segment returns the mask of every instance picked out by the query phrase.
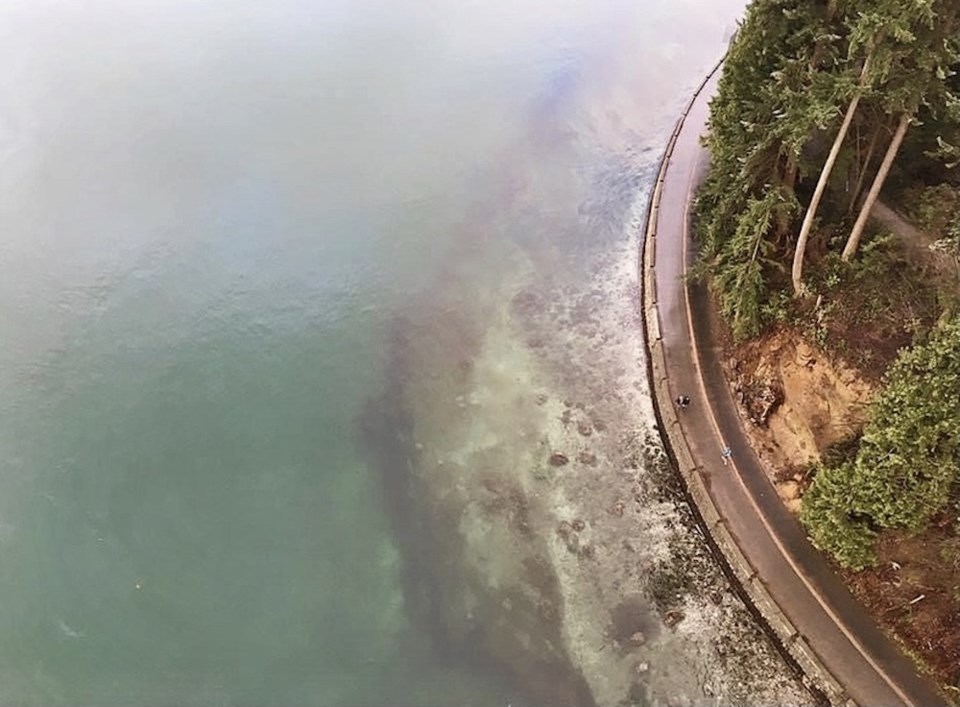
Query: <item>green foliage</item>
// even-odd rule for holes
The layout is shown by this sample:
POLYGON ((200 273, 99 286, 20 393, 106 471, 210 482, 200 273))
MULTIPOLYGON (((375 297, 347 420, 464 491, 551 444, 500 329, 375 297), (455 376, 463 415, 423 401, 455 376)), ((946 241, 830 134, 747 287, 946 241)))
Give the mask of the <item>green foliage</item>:
POLYGON ((783 292, 774 292, 761 307, 760 317, 762 321, 769 322, 773 324, 780 325, 784 324, 797 316, 794 314, 793 299, 783 292))
POLYGON ((870 423, 865 430, 856 464, 859 474, 860 508, 883 527, 901 527, 916 531, 946 504, 950 487, 960 476, 960 425, 957 396, 960 389, 960 322, 953 320, 936 330, 927 342, 901 354, 885 376, 884 388, 872 406, 870 423))
MULTIPOLYGON (((780 266, 776 251, 776 240, 786 237, 799 208, 794 191, 803 146, 813 129, 834 119, 836 108, 822 97, 823 91, 812 90, 813 47, 831 45, 830 35, 818 38, 819 23, 813 20, 822 9, 822 4, 787 0, 758 0, 751 5, 727 57, 717 93, 711 103, 708 143, 712 158, 711 170, 697 197, 697 221, 704 269, 714 276, 713 284, 723 312, 738 339, 757 334, 764 322, 764 303, 770 295, 770 277, 780 266)), ((833 53, 824 51, 822 60, 827 62, 833 53)))
POLYGON ((954 74, 954 68, 960 60, 960 38, 957 34, 957 13, 956 0, 854 0, 849 22, 852 52, 872 52, 871 84, 874 90, 873 97, 888 115, 907 114, 913 116, 922 105, 934 114, 950 111, 956 98, 949 89, 948 78, 954 74))
POLYGON ((713 286, 724 315, 737 339, 753 335, 785 309, 764 305, 786 281, 779 275, 793 255, 797 221, 803 210, 796 194, 810 192, 809 178, 819 175, 830 141, 853 95, 861 98, 850 136, 843 144, 833 188, 845 190, 851 209, 864 178, 874 173, 890 136, 886 129, 903 115, 937 126, 935 135, 924 135, 920 151, 928 154, 932 139, 942 152, 960 137, 960 86, 956 70, 960 62, 960 38, 956 0, 753 0, 728 54, 716 94, 711 103, 707 142, 712 158, 711 170, 701 188, 696 205, 697 231, 701 254, 700 273, 713 276, 713 286))
POLYGON ((873 564, 875 560, 873 548, 874 532, 864 520, 855 516, 850 510, 853 498, 851 491, 854 481, 853 463, 845 463, 836 467, 819 469, 813 484, 804 496, 800 517, 802 522, 807 528, 814 545, 831 555, 843 566, 859 570, 873 564))
MULTIPOLYGON (((796 219, 803 212, 796 193, 810 194, 809 178, 820 174, 830 144, 843 146, 833 188, 845 190, 842 208, 852 209, 890 142, 889 126, 924 123, 930 131, 915 142, 927 165, 935 157, 956 162, 960 140, 960 41, 958 3, 949 0, 754 0, 730 49, 710 111, 708 145, 713 163, 696 202, 696 220, 701 256, 698 272, 710 274, 720 308, 737 340, 756 335, 769 321, 782 321, 800 311, 778 289, 794 249, 796 219), (858 106, 847 141, 832 139, 854 95, 858 106)), ((946 502, 948 491, 960 473, 960 428, 956 398, 960 385, 960 326, 954 320, 938 329, 930 340, 900 354, 871 409, 871 416, 854 457, 823 463, 804 501, 802 518, 815 542, 849 567, 863 567, 871 562, 874 534, 885 528, 920 529, 946 502)), ((825 342, 832 319, 843 320, 841 293, 855 291, 879 315, 858 325, 872 324, 886 312, 901 335, 926 319, 894 299, 913 286, 904 276, 906 266, 878 238, 860 248, 860 264, 853 268, 828 253, 815 289, 828 300, 815 314, 815 334, 825 342)), ((955 207, 938 211, 946 246, 960 242, 960 220, 955 207)), ((918 205, 925 215, 936 210, 932 194, 918 205)))
POLYGON ((951 488, 960 478, 960 413, 957 396, 960 389, 960 321, 954 319, 937 328, 926 342, 903 351, 885 375, 883 388, 871 406, 870 419, 864 431, 855 459, 832 466, 822 466, 804 500, 801 518, 815 544, 831 554, 846 567, 861 568, 870 562, 873 529, 900 528, 915 532, 923 528, 930 518, 946 506, 951 488))
POLYGON ((904 195, 904 200, 911 218, 919 227, 934 237, 948 237, 952 227, 960 217, 960 188, 950 184, 943 183, 932 186, 924 186, 908 189, 904 195))
POLYGON ((782 203, 782 196, 779 192, 771 190, 764 198, 749 198, 742 218, 738 222, 732 238, 721 247, 714 260, 715 270, 714 286, 717 292, 721 311, 730 324, 735 338, 740 339, 758 335, 761 318, 761 305, 767 298, 767 289, 763 273, 764 266, 773 267, 777 264, 768 258, 771 246, 765 237, 776 214, 782 203))
POLYGON ((946 236, 940 239, 930 246, 932 248, 951 254, 958 266, 960 270, 960 214, 959 214, 947 230, 946 236))
POLYGON ((882 309, 890 308, 891 299, 903 294, 902 290, 909 288, 912 273, 907 272, 909 264, 897 238, 885 230, 876 229, 869 233, 859 252, 859 260, 851 265, 843 262, 838 251, 828 252, 819 263, 817 269, 811 273, 810 283, 812 291, 817 294, 829 295, 854 287, 860 292, 869 294, 875 306, 882 309), (894 289, 888 285, 894 280, 899 285, 894 289))

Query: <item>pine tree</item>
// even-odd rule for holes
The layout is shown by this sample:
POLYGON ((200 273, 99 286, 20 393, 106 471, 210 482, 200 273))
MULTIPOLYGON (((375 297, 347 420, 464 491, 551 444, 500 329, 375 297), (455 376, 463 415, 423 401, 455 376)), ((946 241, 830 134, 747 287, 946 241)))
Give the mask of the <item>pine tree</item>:
POLYGON ((698 195, 696 213, 701 252, 699 272, 712 274, 712 285, 723 314, 738 339, 758 334, 764 323, 764 305, 773 286, 783 282, 788 260, 794 295, 804 293, 803 270, 808 244, 835 171, 847 177, 848 212, 856 208, 861 189, 870 184, 844 253, 846 259, 853 255, 872 205, 896 159, 910 124, 954 111, 937 149, 946 162, 960 154, 960 101, 953 71, 957 64, 957 0, 754 0, 730 49, 716 95, 710 106, 710 130, 706 141, 712 155, 712 167, 698 195), (798 231, 792 226, 802 210, 796 195, 813 191, 798 231), (876 159, 880 161, 876 175, 867 175, 876 159), (823 139, 825 132, 831 136, 829 150, 823 139))
POLYGON ((862 16, 860 21, 868 27, 863 31, 874 31, 885 39, 877 44, 878 62, 883 68, 878 80, 878 95, 886 113, 898 116, 896 129, 843 250, 842 259, 848 262, 855 253, 873 206, 901 147, 907 129, 922 107, 934 113, 946 111, 957 100, 950 91, 947 80, 960 60, 960 39, 957 35, 957 13, 956 0, 940 0, 936 3, 926 0, 900 1, 885 16, 875 15, 862 16))
POLYGON ((861 99, 869 84, 872 59, 872 52, 868 52, 861 65, 857 87, 848 104, 842 121, 820 173, 815 190, 804 216, 793 257, 791 276, 795 296, 802 296, 806 291, 802 279, 802 272, 807 243, 823 195, 835 163, 861 99))
POLYGON ((798 208, 794 187, 803 168, 803 150, 813 130, 829 123, 835 112, 822 68, 837 60, 836 36, 828 22, 835 11, 833 2, 803 2, 799 0, 756 0, 751 6, 728 55, 716 97, 711 101, 710 131, 707 142, 712 154, 711 171, 699 194, 697 209, 703 263, 714 275, 713 285, 723 311, 738 338, 758 333, 761 322, 761 305, 767 297, 770 273, 782 268, 777 251, 787 237, 798 208))

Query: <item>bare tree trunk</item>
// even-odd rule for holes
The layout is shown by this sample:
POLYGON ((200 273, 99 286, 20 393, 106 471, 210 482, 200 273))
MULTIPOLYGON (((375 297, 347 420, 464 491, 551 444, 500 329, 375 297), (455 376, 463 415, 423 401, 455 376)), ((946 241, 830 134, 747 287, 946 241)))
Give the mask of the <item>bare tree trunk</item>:
POLYGON ((899 122, 869 191, 861 208, 857 219, 849 236, 841 256, 843 261, 848 262, 856 252, 860 239, 865 228, 871 210, 886 179, 901 145, 912 117, 909 113, 904 113, 900 118, 899 122))
POLYGON ((867 173, 879 140, 879 136, 883 126, 878 126, 873 132, 871 137, 866 156, 860 168, 856 184, 851 196, 847 211, 850 214, 855 207, 857 199, 862 189, 864 180, 867 173))
POLYGON ((859 86, 850 103, 826 161, 822 169, 812 198, 805 215, 796 246, 792 266, 792 281, 795 298, 805 294, 805 288, 802 281, 803 260, 808 239, 821 199, 826 187, 831 172, 853 117, 856 111, 865 84, 872 55, 872 52, 867 57, 861 70, 859 86))

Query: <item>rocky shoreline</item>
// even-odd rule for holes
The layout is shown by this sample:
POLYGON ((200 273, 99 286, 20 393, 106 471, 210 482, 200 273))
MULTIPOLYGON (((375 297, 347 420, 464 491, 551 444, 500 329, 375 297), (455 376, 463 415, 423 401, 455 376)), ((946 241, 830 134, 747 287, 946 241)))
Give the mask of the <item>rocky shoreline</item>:
POLYGON ((620 705, 734 703, 813 705, 815 701, 758 626, 710 552, 660 443, 650 397, 637 304, 636 256, 645 194, 633 204, 624 233, 579 265, 558 265, 542 250, 520 247, 496 287, 463 287, 483 265, 455 265, 449 275, 456 287, 440 288, 394 328, 389 347, 388 382, 382 397, 371 402, 363 424, 365 446, 376 451, 407 567, 407 601, 412 613, 428 623, 441 654, 491 661, 509 673, 534 705, 620 705))

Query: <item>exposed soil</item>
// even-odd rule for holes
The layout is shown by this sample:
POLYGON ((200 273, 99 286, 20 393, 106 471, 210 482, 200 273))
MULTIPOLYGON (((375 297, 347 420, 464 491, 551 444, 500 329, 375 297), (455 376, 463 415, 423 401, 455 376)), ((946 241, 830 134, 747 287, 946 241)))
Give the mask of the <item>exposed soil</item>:
MULTIPOLYGON (((736 345, 725 335, 723 364, 748 435, 782 497, 789 502, 795 500, 808 484, 808 469, 831 447, 858 434, 866 420, 866 411, 875 387, 858 371, 808 342, 800 331, 780 328, 756 340, 736 345)), ((798 511, 800 505, 792 503, 791 508, 798 511)))

